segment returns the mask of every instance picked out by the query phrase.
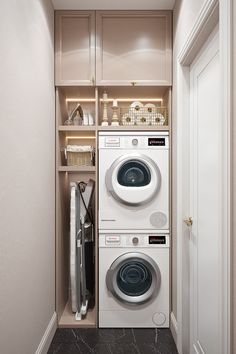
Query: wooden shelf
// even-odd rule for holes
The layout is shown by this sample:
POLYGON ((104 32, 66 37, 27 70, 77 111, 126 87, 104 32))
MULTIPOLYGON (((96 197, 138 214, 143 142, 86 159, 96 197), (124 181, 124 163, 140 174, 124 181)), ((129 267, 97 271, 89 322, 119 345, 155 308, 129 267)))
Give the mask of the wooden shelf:
POLYGON ((121 126, 110 126, 112 125, 106 126, 102 126, 98 125, 100 126, 60 126, 58 127, 58 131, 65 132, 73 132, 92 131, 94 132, 99 131, 141 131, 139 130, 146 131, 168 131, 170 130, 169 126, 158 126, 160 125, 152 126, 140 126, 142 125, 125 126, 119 125, 121 126))
POLYGON ((89 310, 85 318, 80 321, 76 321, 75 319, 75 315, 71 310, 69 303, 68 302, 63 312, 58 324, 59 328, 95 328, 96 326, 96 309, 94 308, 89 310))
POLYGON ((58 169, 59 172, 95 172, 95 166, 60 166, 58 169))
POLYGON ((146 131, 169 131, 169 126, 144 126, 134 125, 132 126, 100 126, 96 129, 99 131, 120 131, 141 131, 139 130, 146 131))
POLYGON ((73 126, 59 125, 58 130, 59 131, 70 132, 89 131, 95 131, 96 129, 97 128, 93 125, 94 126, 73 126))

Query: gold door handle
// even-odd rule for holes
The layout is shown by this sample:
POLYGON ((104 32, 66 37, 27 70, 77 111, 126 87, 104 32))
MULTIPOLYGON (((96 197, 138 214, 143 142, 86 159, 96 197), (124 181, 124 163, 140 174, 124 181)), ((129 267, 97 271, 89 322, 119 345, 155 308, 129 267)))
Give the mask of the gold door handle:
POLYGON ((187 218, 189 219, 185 219, 183 220, 185 224, 189 227, 193 225, 193 221, 192 217, 187 218))

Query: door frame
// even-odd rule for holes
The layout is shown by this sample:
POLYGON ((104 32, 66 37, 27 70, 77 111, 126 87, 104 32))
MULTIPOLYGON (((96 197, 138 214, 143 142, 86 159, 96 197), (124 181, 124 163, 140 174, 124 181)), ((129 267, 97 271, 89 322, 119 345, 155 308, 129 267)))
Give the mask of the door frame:
POLYGON ((190 71, 189 69, 191 64, 215 27, 218 23, 219 29, 220 72, 222 88, 220 113, 225 122, 221 137, 223 149, 222 154, 223 168, 222 179, 224 183, 223 208, 222 206, 223 218, 222 233, 224 236, 221 241, 222 247, 221 262, 222 282, 221 287, 222 291, 221 295, 223 304, 222 313, 222 352, 225 354, 230 354, 231 350, 231 334, 232 330, 231 325, 231 263, 231 218, 232 208, 231 191, 232 153, 231 149, 232 101, 231 75, 232 59, 232 0, 206 0, 203 5, 187 39, 180 51, 177 60, 177 126, 177 169, 176 173, 177 183, 177 203, 176 207, 177 217, 177 222, 176 226, 177 234, 177 347, 180 354, 183 354, 183 344, 185 339, 184 334, 187 329, 183 316, 184 285, 183 268, 184 256, 183 249, 184 245, 183 238, 183 206, 184 200, 182 184, 183 176, 183 158, 185 131, 189 115, 189 95, 190 89, 189 85, 190 71))

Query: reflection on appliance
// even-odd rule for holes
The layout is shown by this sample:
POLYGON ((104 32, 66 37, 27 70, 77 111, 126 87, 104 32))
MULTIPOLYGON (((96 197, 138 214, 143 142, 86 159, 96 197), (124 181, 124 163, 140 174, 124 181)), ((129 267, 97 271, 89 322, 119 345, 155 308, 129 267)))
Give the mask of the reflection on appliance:
POLYGON ((99 327, 169 327, 169 234, 140 234, 138 233, 128 234, 111 233, 99 234, 99 327))

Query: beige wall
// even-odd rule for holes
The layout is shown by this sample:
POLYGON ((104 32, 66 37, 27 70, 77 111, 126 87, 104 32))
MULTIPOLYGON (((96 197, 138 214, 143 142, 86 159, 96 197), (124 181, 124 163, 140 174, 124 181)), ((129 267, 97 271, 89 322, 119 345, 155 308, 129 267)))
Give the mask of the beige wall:
MULTIPOLYGON (((175 147, 178 143, 176 135, 177 127, 177 122, 175 118, 177 113, 176 100, 177 95, 176 88, 177 87, 176 80, 177 61, 177 57, 190 32, 200 10, 205 0, 176 0, 173 17, 173 115, 173 142, 174 146, 173 151, 174 154, 173 159, 173 206, 174 207, 173 214, 173 251, 172 274, 172 310, 178 322, 177 305, 177 248, 176 221, 175 217, 176 213, 176 195, 175 191, 177 190, 176 177, 176 153, 177 149, 175 147)), ((178 237, 182 237, 179 234, 178 237)))
POLYGON ((55 214, 54 141, 54 71, 53 62, 54 58, 53 49, 53 9, 50 0, 0 0, 0 7, 0 152, 0 337, 0 354, 34 354, 54 312, 55 306, 55 269, 54 242, 55 214))

